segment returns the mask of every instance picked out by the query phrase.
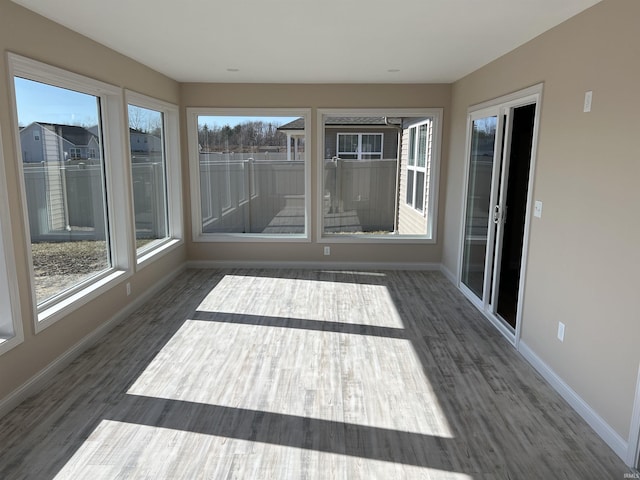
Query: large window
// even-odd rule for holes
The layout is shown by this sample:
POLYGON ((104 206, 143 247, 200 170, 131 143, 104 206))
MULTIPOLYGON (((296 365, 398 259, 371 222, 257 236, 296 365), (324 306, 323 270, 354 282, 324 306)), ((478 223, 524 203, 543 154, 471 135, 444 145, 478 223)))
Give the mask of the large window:
POLYGON ((319 112, 319 124, 321 129, 319 177, 321 198, 319 204, 321 209, 319 230, 323 241, 355 241, 382 240, 435 241, 437 173, 439 149, 441 109, 410 109, 388 110, 372 111, 323 110, 319 112))
POLYGON ((428 120, 416 125, 409 127, 409 138, 406 181, 406 203, 413 208, 420 212, 424 212, 425 201, 428 197, 429 177, 432 157, 431 153, 432 145, 432 121, 428 120))
POLYGON ((228 240, 233 237, 253 240, 275 238, 280 240, 306 238, 309 207, 309 179, 308 156, 305 147, 309 122, 307 110, 232 110, 188 109, 189 140, 194 240, 228 240))
POLYGON ((122 130, 122 91, 112 86, 14 55, 10 55, 16 102, 16 117, 20 145, 23 203, 30 242, 33 293, 39 321, 47 320, 44 326, 77 305, 83 303, 113 282, 131 266, 128 251, 129 231, 126 212, 131 211, 125 189, 126 177, 121 153, 124 145, 122 130))
POLYGON ((169 244, 173 245, 180 241, 182 236, 180 172, 178 136, 178 110, 176 106, 133 92, 127 92, 131 170, 133 191, 134 215, 138 263, 142 263, 169 244))
POLYGON ((0 140, 0 354, 20 343, 23 339, 22 324, 20 315, 16 273, 13 258, 12 238, 10 229, 9 218, 7 189, 4 164, 2 153, 2 144, 0 140))

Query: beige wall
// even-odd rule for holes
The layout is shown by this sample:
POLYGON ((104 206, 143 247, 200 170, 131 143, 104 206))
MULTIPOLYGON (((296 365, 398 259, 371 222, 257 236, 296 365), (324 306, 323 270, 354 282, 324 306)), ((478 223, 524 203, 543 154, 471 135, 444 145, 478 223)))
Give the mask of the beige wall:
POLYGON ((452 117, 446 191, 446 210, 443 264, 456 273, 462 206, 467 107, 544 81, 534 198, 544 203, 542 219, 532 219, 521 338, 623 438, 627 440, 640 353, 640 325, 637 301, 640 284, 637 273, 640 268, 640 162, 637 138, 640 131, 640 63, 637 21, 640 17, 640 3, 636 0, 606 0, 454 84, 452 94, 452 117), (592 113, 582 113, 584 92, 593 90, 592 113), (556 339, 559 320, 566 324, 564 344, 556 339))
MULTIPOLYGON (((323 256, 322 247, 316 243, 316 223, 317 169, 316 118, 317 108, 404 108, 441 107, 445 109, 445 117, 443 133, 443 159, 447 156, 448 133, 446 116, 449 108, 451 87, 447 85, 268 85, 246 84, 183 84, 181 102, 183 107, 257 107, 312 108, 312 142, 311 147, 312 171, 312 243, 200 243, 188 242, 188 256, 190 260, 205 261, 328 262, 411 262, 440 263, 442 242, 438 239, 436 244, 383 245, 379 244, 332 244, 330 257, 323 256)), ((183 131, 183 160, 185 173, 188 165, 186 131, 183 131)), ((188 239, 191 231, 190 210, 185 209, 188 239)), ((440 176, 442 186, 446 176, 446 169, 443 165, 440 176)), ((188 177, 184 187, 188 190, 188 177)), ((438 219, 442 226, 442 215, 438 219)))
POLYGON ((14 245, 25 339, 23 343, 0 357, 0 400, 6 396, 123 308, 157 281, 183 264, 186 250, 183 246, 130 278, 133 294, 126 298, 124 286, 111 290, 35 336, 33 321, 34 314, 31 302, 22 206, 20 200, 18 167, 19 151, 15 144, 15 129, 11 117, 11 98, 7 68, 6 52, 13 52, 121 87, 137 91, 177 104, 179 100, 179 86, 176 82, 106 48, 26 10, 7 0, 0 0, 0 50, 2 57, 0 64, 0 127, 4 148, 5 172, 7 180, 14 245))

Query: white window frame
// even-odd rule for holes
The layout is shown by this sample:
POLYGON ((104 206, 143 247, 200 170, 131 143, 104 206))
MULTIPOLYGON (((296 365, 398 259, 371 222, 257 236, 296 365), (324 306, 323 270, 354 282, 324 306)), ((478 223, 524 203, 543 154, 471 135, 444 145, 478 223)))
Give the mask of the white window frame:
MULTIPOLYGON (((180 155, 179 110, 178 106, 152 97, 125 89, 125 99, 127 104, 160 112, 163 116, 163 148, 165 164, 165 173, 168 237, 155 241, 144 247, 138 252, 134 245, 133 257, 137 259, 137 266, 138 270, 167 254, 184 243, 183 219, 182 183, 180 155)), ((126 134, 126 139, 128 158, 131 159, 130 135, 126 134)), ((126 129, 129 133, 129 120, 127 107, 126 124, 126 129)), ((135 239, 135 219, 132 215, 133 223, 131 227, 135 239)), ((133 182, 130 181, 130 195, 133 200, 133 182)))
POLYGON ((405 197, 405 204, 422 215, 426 215, 426 210, 424 206, 428 199, 429 191, 429 180, 427 176, 432 160, 432 143, 433 139, 429 136, 429 131, 431 119, 427 119, 408 126, 409 134, 409 140, 407 161, 406 165, 407 173, 407 189, 408 187, 408 172, 413 170, 412 198, 410 203, 405 197), (419 128, 423 125, 427 125, 427 135, 425 149, 425 166, 418 166, 419 137, 419 128), (422 205, 418 207, 416 204, 417 182, 418 173, 423 173, 424 184, 422 185, 423 199, 422 205), (411 132, 414 131, 413 140, 414 164, 410 165, 409 159, 412 146, 411 143, 411 132))
POLYGON ((311 109, 305 108, 218 108, 188 107, 187 112, 187 130, 189 161, 189 173, 190 177, 192 238, 194 242, 311 242, 310 224, 311 218, 311 161, 310 150, 305 148, 304 158, 305 174, 305 223, 304 234, 222 233, 202 233, 202 217, 198 139, 198 116, 214 116, 287 117, 303 117, 305 121, 305 145, 310 145, 311 115, 311 109))
POLYGON ((81 159, 81 148, 77 147, 70 147, 69 151, 70 155, 70 159, 81 159))
POLYGON ((127 167, 127 154, 124 131, 124 98, 122 89, 100 81, 18 55, 8 53, 13 122, 16 146, 20 144, 14 77, 20 77, 54 86, 73 90, 95 96, 100 98, 100 108, 106 191, 106 201, 111 261, 112 267, 76 285, 64 292, 38 305, 36 300, 34 276, 27 205, 21 149, 17 149, 16 165, 18 165, 26 244, 29 260, 32 302, 33 306, 35 331, 38 333, 97 297, 121 283, 132 275, 134 236, 132 229, 132 209, 128 187, 130 178, 127 167))
POLYGON ((0 355, 15 347, 24 341, 23 329, 19 293, 12 234, 10 222, 9 201, 7 190, 7 184, 5 176, 5 168, 1 136, 0 134, 0 355))
MULTIPOLYGON (((376 132, 369 133, 365 132, 341 132, 337 133, 336 142, 336 154, 339 158, 343 158, 342 155, 356 155, 356 160, 362 160, 363 154, 370 155, 380 155, 379 159, 383 159, 384 145, 384 134, 376 132), (381 140, 380 145, 380 151, 373 152, 363 152, 362 145, 362 139, 363 135, 379 136, 381 140), (356 152, 348 152, 340 150, 340 136, 358 136, 358 143, 356 152)), ((375 158, 370 160, 376 160, 375 158)))
MULTIPOLYGON (((424 235, 401 235, 389 234, 385 235, 365 234, 328 234, 324 233, 322 192, 324 191, 324 162, 319 160, 316 166, 317 183, 316 222, 316 241, 326 243, 386 243, 435 244, 437 240, 439 175, 441 159, 442 126, 443 108, 382 108, 360 109, 324 109, 317 109, 316 125, 317 129, 317 159, 324 159, 325 131, 325 118, 332 117, 404 117, 427 118, 432 121, 432 159, 428 190, 429 196, 425 200, 428 206, 425 210, 426 220, 426 230, 424 235)), ((399 199, 403 204, 406 199, 399 199)), ((326 127, 331 128, 331 124, 326 127)))

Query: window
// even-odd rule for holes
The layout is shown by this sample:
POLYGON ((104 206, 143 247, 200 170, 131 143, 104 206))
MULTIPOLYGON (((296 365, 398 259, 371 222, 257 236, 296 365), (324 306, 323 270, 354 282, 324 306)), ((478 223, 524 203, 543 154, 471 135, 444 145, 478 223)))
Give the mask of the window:
POLYGON ((38 314, 37 330, 45 327, 73 309, 114 285, 131 268, 127 245, 131 236, 126 214, 130 209, 125 187, 127 178, 121 153, 124 143, 122 124, 122 92, 118 88, 10 53, 9 57, 16 100, 15 123, 28 126, 18 131, 22 154, 19 160, 25 216, 30 255, 34 303, 38 314), (65 162, 64 150, 72 159, 80 158, 82 149, 76 145, 91 145, 95 145, 96 157, 90 162, 65 162), (39 127, 47 148, 32 148, 26 132, 35 126, 39 127))
POLYGON ((406 204, 422 213, 424 212, 425 200, 428 196, 429 181, 428 178, 430 172, 432 141, 432 121, 428 120, 417 125, 409 127, 409 137, 407 169, 406 204))
POLYGON ((308 239, 310 174, 308 155, 305 149, 309 120, 308 110, 254 109, 193 109, 188 109, 190 164, 194 237, 195 241, 241 239, 249 240, 288 239, 308 239))
POLYGON ((138 264, 143 264, 158 252, 165 252, 167 248, 182 242, 182 211, 178 117, 178 107, 134 92, 126 92, 128 107, 128 117, 131 155, 130 164, 132 180, 134 215, 138 264), (143 149, 139 146, 141 138, 146 145, 143 149))
POLYGON ((383 109, 373 111, 319 110, 319 123, 322 134, 318 148, 322 159, 319 163, 320 201, 319 230, 321 240, 339 242, 379 240, 406 241, 435 241, 437 173, 442 109, 383 109))
POLYGON ((4 160, 2 154, 2 145, 0 141, 0 355, 22 342, 23 335, 17 287, 17 280, 15 266, 13 259, 12 237, 10 231, 7 188, 5 176, 4 160))
POLYGON ((363 133, 337 133, 337 140, 338 147, 337 152, 337 156, 344 159, 356 159, 361 160, 382 159, 383 155, 383 133, 371 133, 367 134, 363 133))

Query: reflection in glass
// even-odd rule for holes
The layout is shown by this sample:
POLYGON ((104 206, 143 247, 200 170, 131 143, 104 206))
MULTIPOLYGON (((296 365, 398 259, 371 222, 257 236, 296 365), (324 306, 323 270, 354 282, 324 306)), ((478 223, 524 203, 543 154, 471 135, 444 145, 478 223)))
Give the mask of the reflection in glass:
POLYGON ((486 253, 490 211, 492 176, 494 157, 497 118, 496 116, 473 120, 466 211, 463 252, 462 271, 462 282, 482 300, 483 292, 486 253))

